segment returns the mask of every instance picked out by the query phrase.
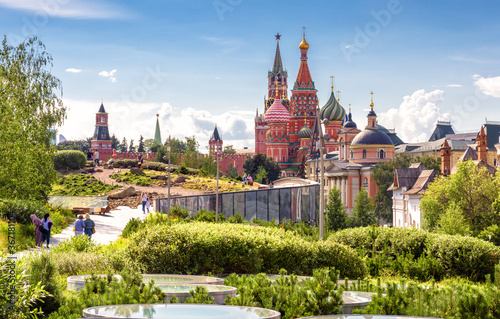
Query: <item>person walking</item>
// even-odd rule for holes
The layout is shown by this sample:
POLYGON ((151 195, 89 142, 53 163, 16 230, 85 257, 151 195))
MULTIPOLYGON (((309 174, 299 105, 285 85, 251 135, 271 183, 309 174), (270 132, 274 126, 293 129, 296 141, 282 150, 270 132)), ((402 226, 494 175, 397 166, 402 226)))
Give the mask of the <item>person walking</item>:
POLYGON ((145 213, 145 209, 147 201, 148 196, 147 195, 144 191, 141 196, 142 202, 142 209, 144 215, 145 213))
POLYGON ((100 166, 99 159, 99 152, 96 150, 94 153, 94 160, 96 165, 99 166, 100 166))
POLYGON ((83 216, 84 215, 80 214, 75 222, 74 229, 75 236, 79 235, 83 235, 85 226, 85 224, 83 220, 83 216))
POLYGON ((46 240, 46 247, 49 248, 50 240, 50 235, 53 224, 52 220, 48 218, 50 217, 49 213, 46 213, 41 221, 42 221, 42 226, 43 226, 41 230, 42 231, 42 235, 41 244, 45 242, 46 240))
POLYGON ((34 231, 35 239, 35 243, 37 247, 40 246, 42 239, 42 233, 39 227, 43 225, 42 221, 35 215, 33 213, 30 217, 32 221, 32 222, 35 226, 35 233, 34 231))
POLYGON ((150 209, 151 203, 149 197, 147 197, 146 206, 147 211, 148 215, 150 213, 150 209))
POLYGON ((140 153, 137 157, 138 168, 142 168, 143 160, 143 155, 141 154, 140 153))
POLYGON ((90 148, 87 152, 87 161, 91 161, 93 156, 92 148, 91 150, 90 148))
POLYGON ((85 214, 85 218, 84 225, 85 229, 84 231, 86 235, 90 238, 92 238, 92 234, 94 233, 95 225, 94 221, 90 219, 90 215, 87 213, 85 214))

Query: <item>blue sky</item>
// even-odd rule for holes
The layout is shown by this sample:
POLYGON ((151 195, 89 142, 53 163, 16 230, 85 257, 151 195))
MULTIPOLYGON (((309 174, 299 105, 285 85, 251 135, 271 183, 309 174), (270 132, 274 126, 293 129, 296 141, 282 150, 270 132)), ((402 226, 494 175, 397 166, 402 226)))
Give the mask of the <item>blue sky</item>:
POLYGON ((110 131, 118 137, 137 140, 141 134, 146 138, 154 137, 155 114, 159 112, 163 137, 170 135, 180 138, 195 135, 199 142, 203 152, 216 122, 226 144, 253 147, 253 119, 257 108, 262 112, 267 83, 267 72, 272 66, 276 44, 274 34, 282 34, 280 45, 283 63, 289 74, 289 84, 295 80, 300 63, 298 46, 302 36, 302 27, 306 26, 306 39, 310 45, 308 62, 321 105, 329 98, 331 75, 335 76, 335 91, 340 90, 341 103, 347 109, 352 104, 353 118, 360 128, 365 126, 367 109, 370 102, 370 91, 374 91, 374 101, 380 124, 395 129, 405 142, 427 140, 437 119, 450 120, 457 131, 478 130, 485 119, 500 121, 498 104, 500 97, 500 25, 498 1, 272 1, 227 0, 203 1, 166 1, 0 0, 0 29, 14 45, 30 34, 38 35, 54 58, 53 74, 62 80, 64 91, 63 102, 69 107, 68 118, 59 132, 69 139, 84 138, 93 135, 94 115, 103 99, 110 118, 110 131))

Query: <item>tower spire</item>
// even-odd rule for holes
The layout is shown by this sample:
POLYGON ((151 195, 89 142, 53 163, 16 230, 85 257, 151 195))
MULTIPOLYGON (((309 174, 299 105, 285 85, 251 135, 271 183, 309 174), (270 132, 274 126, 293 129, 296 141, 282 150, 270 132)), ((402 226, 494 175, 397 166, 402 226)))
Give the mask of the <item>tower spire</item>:
POLYGON ((333 94, 334 90, 334 76, 330 76, 332 84, 331 87, 331 91, 333 94))
POLYGON ((373 94, 374 94, 372 90, 370 94, 371 94, 371 101, 370 105, 372 112, 373 110, 374 105, 373 100, 373 94))
POLYGON ((160 131, 159 120, 159 113, 156 114, 157 118, 155 131, 155 135, 154 138, 155 142, 156 142, 161 145, 162 143, 161 135, 160 131))
POLYGON ((277 43, 275 56, 273 66, 272 73, 274 74, 283 73, 283 68, 281 56, 279 46, 279 41, 281 36, 278 32, 277 35, 275 35, 277 43))

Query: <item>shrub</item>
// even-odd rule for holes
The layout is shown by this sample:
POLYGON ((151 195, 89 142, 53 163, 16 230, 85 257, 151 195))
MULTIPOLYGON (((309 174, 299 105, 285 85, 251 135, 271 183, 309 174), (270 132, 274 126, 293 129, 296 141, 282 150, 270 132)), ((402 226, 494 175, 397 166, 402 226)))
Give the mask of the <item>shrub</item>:
POLYGON ((117 168, 123 168, 136 167, 138 166, 137 161, 137 159, 121 159, 112 163, 112 167, 117 168))
POLYGON ((486 241, 489 241, 493 243, 497 246, 500 246, 500 228, 497 224, 493 224, 482 231, 481 232, 477 237, 486 241), (491 235, 491 240, 490 238, 491 235))
POLYGON ((177 204, 170 208, 170 214, 171 218, 178 218, 185 219, 189 217, 190 217, 190 213, 187 209, 177 205, 177 204))
MULTIPOLYGON (((196 213, 193 219, 197 221, 214 222, 216 217, 215 211, 207 211, 206 209, 202 209, 196 213)), ((218 216, 218 222, 223 221, 225 220, 225 216, 221 213, 219 213, 218 216)))
POLYGON ((178 173, 180 174, 187 175, 195 175, 200 174, 200 170, 198 169, 187 167, 183 165, 178 169, 178 173))
POLYGON ((8 220, 9 216, 15 215, 15 222, 20 224, 27 225, 33 224, 30 217, 33 214, 37 216, 41 219, 47 213, 51 213, 50 208, 46 205, 40 202, 34 201, 10 199, 0 199, 0 218, 8 220))
POLYGON ((77 252, 92 252, 97 250, 97 244, 90 239, 87 235, 79 235, 77 236, 73 236, 68 240, 62 242, 52 249, 55 252, 68 252, 72 251, 77 252))
POLYGON ((366 273, 364 263, 358 255, 351 249, 333 242, 327 243, 317 243, 305 241, 293 232, 287 232, 283 229, 234 224, 216 224, 201 222, 192 222, 165 226, 160 225, 139 231, 131 237, 127 250, 128 259, 136 260, 146 273, 191 273, 202 274, 210 272, 215 273, 256 273, 261 272, 276 273, 282 268, 298 274, 312 274, 313 268, 335 266, 344 275, 352 278, 363 277, 366 273))
MULTIPOLYGON (((456 235, 447 235, 430 233, 422 230, 399 228, 366 227, 342 230, 331 235, 328 240, 344 244, 350 247, 372 252, 371 259, 383 251, 392 259, 402 255, 417 259, 424 255, 428 257, 418 261, 420 267, 427 265, 427 269, 420 268, 412 277, 419 277, 418 272, 440 272, 436 265, 435 258, 441 265, 444 275, 469 277, 473 280, 484 280, 485 276, 493 273, 494 265, 498 262, 500 255, 500 249, 492 244, 476 238, 456 235)), ((392 266, 397 270, 401 270, 401 259, 398 264, 392 266)), ((412 267, 407 263, 407 269, 418 266, 415 263, 412 267)))
POLYGON ((84 153, 78 150, 63 150, 61 151, 57 151, 54 156, 54 165, 55 169, 79 169, 84 168, 87 162, 86 157, 84 153))
POLYGON ((111 191, 120 187, 121 186, 115 185, 111 185, 103 183, 102 181, 93 179, 91 176, 83 174, 77 174, 60 178, 58 185, 54 185, 51 195, 70 196, 87 196, 94 195, 105 194, 111 191))
MULTIPOLYGON (((168 171, 168 165, 160 162, 144 161, 143 165, 141 166, 145 169, 157 171, 168 171)), ((171 170, 174 171, 175 169, 171 170)))

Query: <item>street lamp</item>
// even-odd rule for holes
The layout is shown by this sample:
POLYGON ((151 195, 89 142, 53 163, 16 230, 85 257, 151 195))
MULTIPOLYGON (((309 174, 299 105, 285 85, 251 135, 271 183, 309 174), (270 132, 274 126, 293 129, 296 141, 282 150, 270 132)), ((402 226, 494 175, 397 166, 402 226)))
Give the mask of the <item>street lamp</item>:
MULTIPOLYGON (((167 216, 170 217, 170 188, 171 182, 170 184, 171 178, 171 138, 169 134, 169 136, 167 149, 168 153, 168 184, 167 203, 167 216)), ((163 159, 166 159, 166 156, 164 156, 163 159)))
POLYGON ((217 150, 215 154, 216 158, 217 159, 213 162, 216 162, 216 171, 217 169, 216 176, 217 181, 216 184, 216 205, 215 211, 216 215, 215 217, 216 223, 218 220, 218 208, 219 190, 219 156, 221 155, 219 151, 217 150))
POLYGON ((320 166, 321 164, 320 171, 321 175, 320 176, 320 187, 319 220, 320 236, 320 240, 323 240, 324 236, 324 140, 329 141, 330 137, 328 133, 323 134, 321 124, 328 126, 330 123, 328 119, 320 120, 320 110, 318 107, 317 110, 318 136, 320 155, 320 166))

